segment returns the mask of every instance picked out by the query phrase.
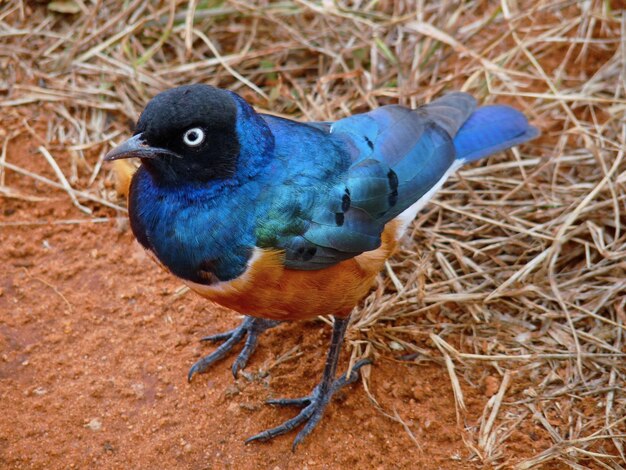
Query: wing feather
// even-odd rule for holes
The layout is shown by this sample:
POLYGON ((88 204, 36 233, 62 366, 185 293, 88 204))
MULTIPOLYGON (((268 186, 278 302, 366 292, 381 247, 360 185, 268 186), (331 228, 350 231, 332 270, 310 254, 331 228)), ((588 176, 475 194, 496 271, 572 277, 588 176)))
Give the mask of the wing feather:
POLYGON ((286 266, 295 269, 320 269, 378 247, 385 224, 407 209, 437 184, 455 161, 454 135, 475 108, 475 100, 465 93, 453 93, 415 110, 395 105, 382 107, 367 113, 352 116, 333 123, 310 123, 309 128, 319 133, 319 138, 332 141, 336 150, 323 158, 316 154, 315 162, 328 162, 329 167, 346 167, 344 171, 329 182, 327 168, 321 168, 310 174, 302 175, 293 181, 308 181, 308 187, 303 190, 301 184, 288 194, 278 210, 273 212, 279 220, 271 245, 285 250, 286 266), (348 161, 348 165, 337 165, 337 159, 348 161))

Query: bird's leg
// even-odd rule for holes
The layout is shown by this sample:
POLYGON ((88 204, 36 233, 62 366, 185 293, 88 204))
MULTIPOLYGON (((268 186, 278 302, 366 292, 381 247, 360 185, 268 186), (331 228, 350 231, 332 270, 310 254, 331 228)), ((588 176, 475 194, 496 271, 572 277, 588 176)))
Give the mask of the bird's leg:
POLYGON ((312 431, 320 420, 333 394, 345 385, 355 382, 359 376, 358 370, 364 365, 371 363, 369 359, 359 361, 355 365, 349 375, 345 374, 335 381, 335 375, 342 342, 347 328, 349 318, 335 318, 331 342, 321 382, 314 388, 310 396, 296 399, 282 399, 268 400, 268 404, 283 406, 295 406, 303 408, 297 416, 274 428, 269 429, 246 440, 246 443, 258 440, 265 441, 286 433, 294 429, 300 425, 306 423, 297 435, 293 443, 292 450, 312 431))
POLYGON ((280 321, 269 320, 246 316, 242 323, 237 327, 231 330, 221 333, 201 338, 201 341, 217 342, 224 341, 214 352, 196 362, 190 369, 188 375, 188 379, 190 382, 195 374, 204 372, 214 363, 223 358, 230 353, 234 346, 241 341, 247 335, 244 346, 232 366, 232 372, 236 379, 239 371, 245 367, 249 359, 256 348, 258 341, 259 335, 266 330, 278 325, 280 321))

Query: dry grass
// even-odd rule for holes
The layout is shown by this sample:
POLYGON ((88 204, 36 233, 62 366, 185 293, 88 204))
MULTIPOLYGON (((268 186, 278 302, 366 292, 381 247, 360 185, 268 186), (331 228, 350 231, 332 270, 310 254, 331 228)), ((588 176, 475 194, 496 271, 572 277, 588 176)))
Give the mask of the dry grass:
POLYGON ((453 88, 468 90, 484 102, 508 102, 523 110, 544 133, 540 140, 461 171, 418 218, 404 250, 391 261, 376 290, 356 313, 350 336, 354 359, 363 354, 410 354, 414 361, 434 360, 449 371, 460 423, 465 424, 465 441, 478 464, 525 469, 551 461, 574 468, 618 468, 626 462, 626 344, 626 161, 624 157, 626 130, 626 15, 603 1, 546 1, 504 0, 500 2, 344 1, 221 2, 212 0, 159 2, 99 0, 66 0, 52 4, 75 9, 75 14, 54 13, 40 5, 17 0, 0 5, 0 84, 3 127, 0 131, 0 196, 38 200, 4 185, 7 170, 65 190, 78 211, 94 213, 103 205, 121 210, 111 188, 111 174, 101 163, 111 141, 120 139, 149 98, 168 87, 200 81, 236 90, 258 108, 305 119, 333 119, 394 101, 415 106, 453 88), (6 149, 19 134, 31 135, 57 177, 53 181, 6 161, 6 149), (550 438, 553 444, 529 460, 517 461, 506 452, 511 438, 518 429, 538 429, 550 438), (477 386, 489 375, 499 377, 499 386, 480 416, 471 416, 464 405, 463 387, 477 386))

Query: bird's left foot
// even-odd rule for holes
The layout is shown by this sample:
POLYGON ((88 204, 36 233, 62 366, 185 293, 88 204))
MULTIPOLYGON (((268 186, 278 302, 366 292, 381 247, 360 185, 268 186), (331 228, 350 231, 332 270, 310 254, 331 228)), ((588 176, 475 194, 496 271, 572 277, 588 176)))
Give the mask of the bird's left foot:
POLYGON ((302 408, 299 414, 280 425, 262 432, 248 439, 244 442, 249 443, 253 441, 266 441, 291 431, 300 425, 306 423, 297 435, 293 442, 292 449, 294 451, 307 435, 311 433, 322 417, 325 409, 334 393, 343 387, 356 381, 359 377, 359 369, 365 365, 371 364, 371 360, 365 359, 356 363, 351 371, 349 377, 345 374, 335 381, 328 381, 324 380, 316 386, 310 396, 301 398, 291 399, 276 399, 268 400, 267 404, 278 406, 293 406, 302 408))
POLYGON ((240 342, 246 337, 244 347, 233 364, 232 369, 232 373, 236 379, 238 375, 238 372, 246 366, 249 359, 256 348, 258 341, 259 335, 266 330, 278 325, 280 321, 269 320, 246 316, 242 323, 237 327, 231 330, 225 332, 202 338, 201 341, 217 342, 224 341, 214 352, 196 362, 190 369, 188 375, 188 381, 191 381, 194 375, 206 371, 211 365, 220 360, 230 353, 235 345, 240 342))

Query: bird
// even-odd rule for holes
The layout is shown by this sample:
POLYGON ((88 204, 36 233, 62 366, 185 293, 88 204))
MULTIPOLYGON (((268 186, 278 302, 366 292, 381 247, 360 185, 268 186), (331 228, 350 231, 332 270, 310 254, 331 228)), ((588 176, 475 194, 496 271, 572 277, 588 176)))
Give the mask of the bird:
POLYGON ((234 345, 245 342, 231 369, 235 377, 247 364, 263 332, 283 322, 311 319, 325 314, 333 317, 333 331, 321 380, 306 397, 269 400, 272 405, 300 408, 297 415, 281 424, 250 437, 246 442, 266 441, 300 428, 292 444, 293 451, 316 426, 336 391, 358 379, 360 368, 371 362, 368 358, 357 362, 350 371, 336 378, 338 360, 351 312, 368 293, 387 259, 394 253, 411 221, 456 170, 467 164, 538 137, 539 132, 518 109, 505 105, 479 105, 468 92, 451 92, 414 109, 390 104, 334 121, 301 122, 258 112, 237 93, 204 84, 178 86, 155 95, 144 107, 132 136, 105 155, 108 161, 139 157, 141 164, 129 183, 128 207, 131 230, 140 244, 169 272, 205 298, 244 315, 242 323, 234 329, 202 339, 220 344, 213 353, 197 361, 188 372, 189 380, 232 352, 234 345))

